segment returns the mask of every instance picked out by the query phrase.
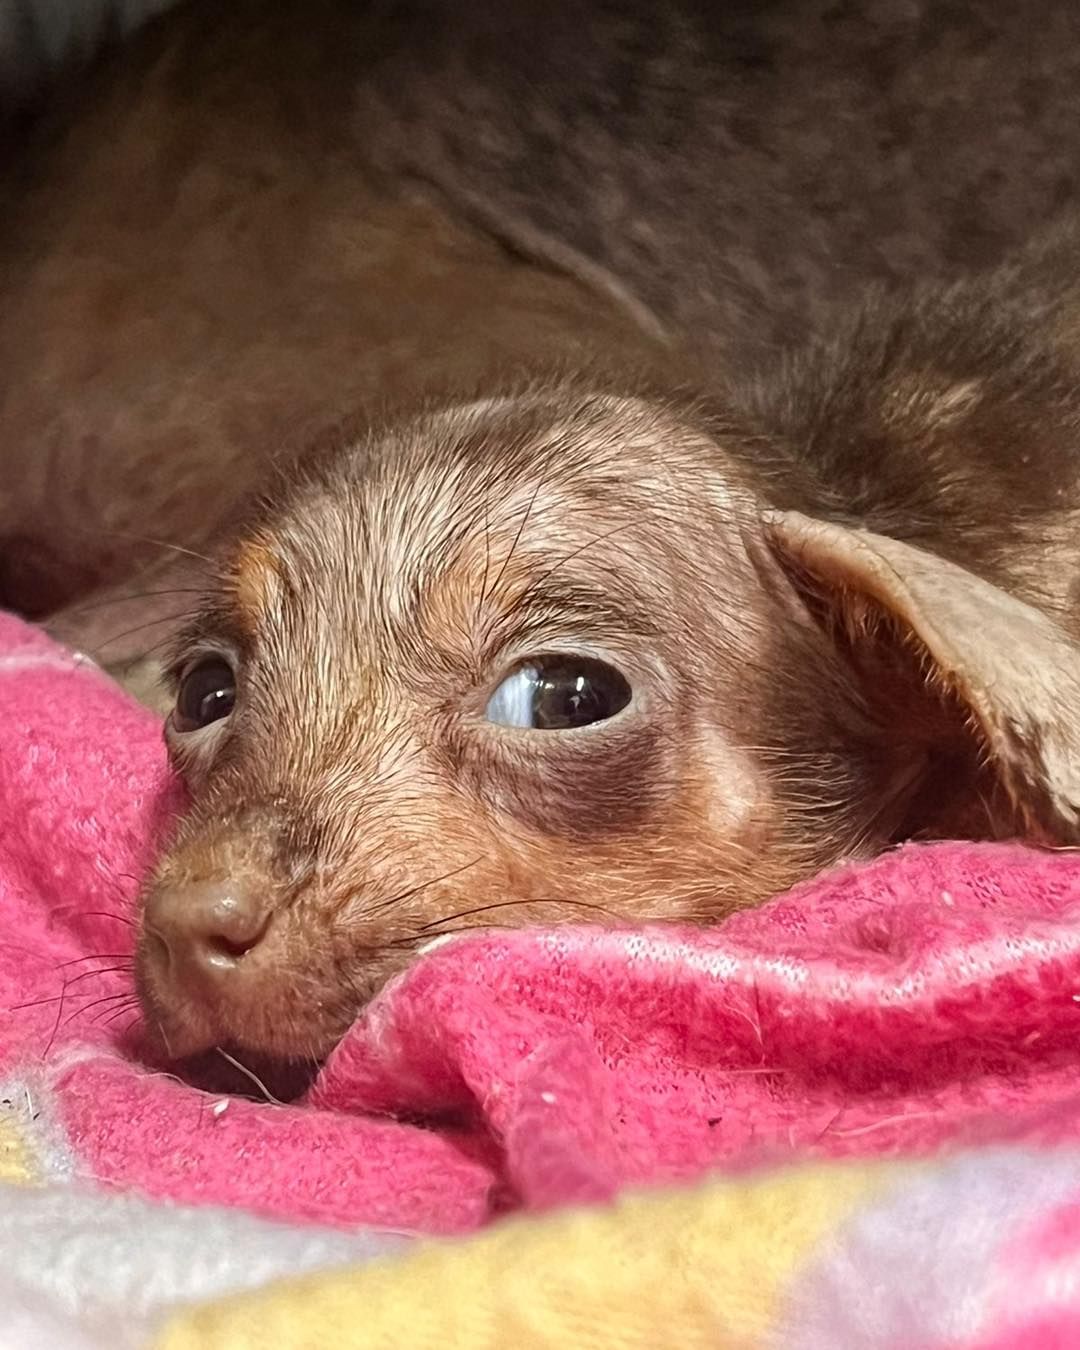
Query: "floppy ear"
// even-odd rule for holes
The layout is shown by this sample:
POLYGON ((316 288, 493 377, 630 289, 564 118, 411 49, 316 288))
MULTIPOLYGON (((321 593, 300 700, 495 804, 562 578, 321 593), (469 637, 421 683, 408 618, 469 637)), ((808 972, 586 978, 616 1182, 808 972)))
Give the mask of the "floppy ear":
POLYGON ((769 547, 813 615, 833 632, 869 676, 883 671, 882 655, 892 651, 915 698, 932 698, 960 713, 959 733, 973 737, 983 763, 992 772, 1019 832, 1042 843, 1080 843, 1080 645, 1047 616, 963 568, 914 546, 869 532, 817 520, 795 513, 768 513, 763 522, 769 547))

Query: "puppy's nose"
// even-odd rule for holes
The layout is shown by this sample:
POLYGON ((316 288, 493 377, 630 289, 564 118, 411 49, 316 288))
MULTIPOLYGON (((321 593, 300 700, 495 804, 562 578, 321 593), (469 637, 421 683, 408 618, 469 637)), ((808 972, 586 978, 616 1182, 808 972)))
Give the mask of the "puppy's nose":
POLYGON ((160 943, 169 961, 206 976, 221 977, 233 970, 262 942, 270 925, 270 911, 262 896, 241 881, 230 878, 163 887, 153 892, 147 902, 144 920, 145 932, 160 943))

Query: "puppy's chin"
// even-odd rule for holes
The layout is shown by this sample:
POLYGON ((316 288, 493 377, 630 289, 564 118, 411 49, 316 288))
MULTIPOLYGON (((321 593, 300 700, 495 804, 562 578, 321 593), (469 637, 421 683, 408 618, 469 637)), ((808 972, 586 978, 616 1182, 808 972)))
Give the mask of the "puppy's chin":
POLYGON ((264 1103, 294 1104, 302 1101, 317 1077, 322 1064, 312 1061, 293 1061, 236 1049, 222 1049, 214 1048, 170 1066, 170 1071, 190 1085, 204 1092, 241 1098, 264 1103))
POLYGON ((304 1098, 340 1037, 327 1037, 324 1053, 289 1054, 237 1044, 224 1035, 199 1034, 191 1028, 188 1037, 174 1025, 167 1040, 158 1019, 154 1018, 132 1030, 126 1048, 132 1057, 158 1072, 165 1072, 204 1092, 225 1093, 258 1102, 292 1103, 304 1098), (151 1021, 158 1030, 150 1031, 151 1021))

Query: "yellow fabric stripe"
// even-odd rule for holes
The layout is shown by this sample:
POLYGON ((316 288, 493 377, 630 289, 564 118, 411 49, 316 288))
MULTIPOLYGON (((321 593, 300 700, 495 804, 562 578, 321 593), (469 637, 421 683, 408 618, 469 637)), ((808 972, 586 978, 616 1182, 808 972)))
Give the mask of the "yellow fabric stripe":
POLYGON ((792 1275, 825 1235, 901 1171, 880 1165, 810 1167, 739 1182, 715 1183, 695 1189, 637 1194, 613 1207, 507 1221, 464 1241, 428 1243, 401 1259, 276 1284, 263 1291, 222 1300, 176 1317, 156 1342, 157 1350, 317 1350, 547 1350, 655 1350, 670 1345, 685 1350, 752 1350, 768 1332, 792 1275))
POLYGON ((35 1162, 35 1154, 21 1130, 13 1121, 0 1119, 0 1183, 37 1184, 40 1178, 35 1162))

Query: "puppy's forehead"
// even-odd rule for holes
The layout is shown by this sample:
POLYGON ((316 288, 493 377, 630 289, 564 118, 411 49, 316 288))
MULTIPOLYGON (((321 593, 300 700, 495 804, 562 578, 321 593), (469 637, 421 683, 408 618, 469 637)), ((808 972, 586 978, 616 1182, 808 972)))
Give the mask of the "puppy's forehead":
POLYGON ((567 583, 579 573, 610 573, 611 584, 634 584, 637 549, 669 532, 670 514, 689 490, 668 430, 635 410, 590 405, 565 414, 514 405, 511 411, 484 403, 443 412, 339 456, 329 473, 298 488, 286 508, 240 548, 235 569, 237 598, 252 621, 280 619, 290 604, 313 618, 326 613, 327 602, 351 610, 368 631, 413 622, 433 587, 491 588, 509 596, 538 566, 558 564, 567 583))

